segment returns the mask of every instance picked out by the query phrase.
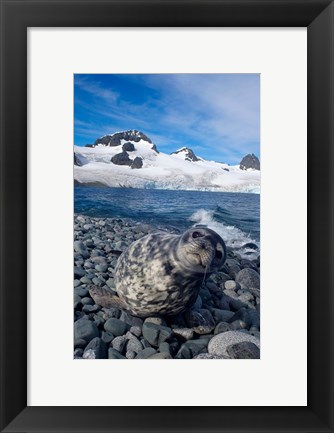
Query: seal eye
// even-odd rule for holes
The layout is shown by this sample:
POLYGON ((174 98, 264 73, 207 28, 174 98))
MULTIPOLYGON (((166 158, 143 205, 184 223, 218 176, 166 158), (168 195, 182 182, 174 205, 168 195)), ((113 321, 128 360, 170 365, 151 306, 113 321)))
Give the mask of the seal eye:
POLYGON ((196 231, 192 233, 192 237, 194 238, 203 237, 204 235, 197 231, 196 231))
POLYGON ((218 250, 216 250, 215 256, 217 257, 215 258, 221 259, 222 257, 222 252, 218 250))

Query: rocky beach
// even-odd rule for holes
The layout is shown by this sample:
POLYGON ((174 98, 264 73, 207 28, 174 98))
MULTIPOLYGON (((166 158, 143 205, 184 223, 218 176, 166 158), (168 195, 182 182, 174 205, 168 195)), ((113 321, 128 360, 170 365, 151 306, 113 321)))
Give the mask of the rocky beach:
MULTIPOLYGON (((92 286, 104 287, 115 295, 114 271, 119 255, 134 241, 161 227, 140 223, 129 219, 92 217, 76 213, 74 220, 74 359, 256 359, 260 358, 260 256, 256 245, 247 245, 250 249, 254 248, 254 253, 247 258, 227 245, 227 259, 220 271, 210 276, 200 290, 196 303, 190 310, 176 316, 138 318, 116 308, 103 308, 95 303, 88 292, 92 286)), ((177 232, 176 228, 164 227, 165 230, 177 232)))

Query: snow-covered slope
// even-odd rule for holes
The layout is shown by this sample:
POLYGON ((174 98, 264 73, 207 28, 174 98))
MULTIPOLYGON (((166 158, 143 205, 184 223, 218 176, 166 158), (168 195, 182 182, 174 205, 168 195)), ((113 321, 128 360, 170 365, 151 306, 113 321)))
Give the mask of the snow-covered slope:
POLYGON ((80 183, 100 183, 113 187, 122 187, 145 188, 195 190, 243 192, 260 192, 260 171, 254 170, 242 170, 237 166, 230 166, 226 164, 209 161, 196 157, 197 161, 189 160, 189 148, 169 155, 158 151, 151 141, 140 138, 137 131, 125 131, 126 140, 118 137, 120 145, 96 144, 91 147, 84 147, 74 146, 74 152, 80 162, 85 162, 80 166, 74 165, 74 179, 80 183), (111 158, 117 154, 124 153, 122 148, 125 143, 133 143, 135 150, 126 152, 130 160, 130 165, 137 156, 143 163, 141 168, 132 168, 128 165, 118 165, 111 162, 111 158), (131 132, 134 134, 135 140, 131 140, 131 132))

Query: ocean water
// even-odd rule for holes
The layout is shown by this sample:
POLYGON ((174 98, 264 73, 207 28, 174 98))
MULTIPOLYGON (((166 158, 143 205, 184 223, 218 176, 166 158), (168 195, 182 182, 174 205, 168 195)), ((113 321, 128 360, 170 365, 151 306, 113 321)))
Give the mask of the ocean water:
POLYGON ((161 228, 176 228, 182 231, 198 224, 205 225, 219 233, 228 245, 236 249, 243 256, 254 256, 254 248, 244 247, 245 243, 252 243, 260 247, 260 194, 168 190, 110 188, 100 187, 79 186, 74 189, 74 212, 97 217, 128 218, 138 222, 145 223, 161 228))

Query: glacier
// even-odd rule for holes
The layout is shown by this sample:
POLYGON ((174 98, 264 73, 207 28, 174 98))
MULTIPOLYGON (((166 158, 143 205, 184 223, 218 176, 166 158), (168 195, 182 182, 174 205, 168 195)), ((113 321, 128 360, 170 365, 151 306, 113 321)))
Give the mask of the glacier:
POLYGON ((76 160, 80 161, 80 165, 74 165, 74 179, 77 184, 102 184, 109 187, 170 189, 175 190, 190 190, 251 193, 260 193, 260 170, 241 170, 238 165, 234 166, 218 162, 206 160, 198 156, 198 161, 192 161, 187 157, 189 149, 185 147, 170 155, 162 152, 158 152, 152 148, 152 142, 141 139, 139 141, 125 140, 120 140, 120 145, 110 146, 99 144, 88 147, 74 146, 76 160), (122 145, 129 142, 133 143, 135 150, 127 153, 132 161, 136 157, 140 157, 143 162, 142 168, 133 169, 129 166, 112 164, 111 158, 122 151, 122 145))

